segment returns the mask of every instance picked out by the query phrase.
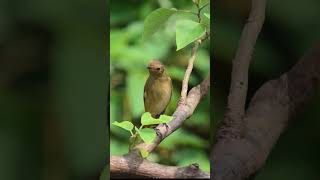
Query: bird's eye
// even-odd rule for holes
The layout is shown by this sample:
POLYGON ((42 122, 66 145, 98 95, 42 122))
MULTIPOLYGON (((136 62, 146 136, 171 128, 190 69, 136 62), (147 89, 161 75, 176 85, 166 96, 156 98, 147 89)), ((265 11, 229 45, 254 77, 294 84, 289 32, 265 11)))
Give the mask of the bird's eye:
POLYGON ((157 68, 155 69, 159 71, 160 69, 161 68, 157 68))

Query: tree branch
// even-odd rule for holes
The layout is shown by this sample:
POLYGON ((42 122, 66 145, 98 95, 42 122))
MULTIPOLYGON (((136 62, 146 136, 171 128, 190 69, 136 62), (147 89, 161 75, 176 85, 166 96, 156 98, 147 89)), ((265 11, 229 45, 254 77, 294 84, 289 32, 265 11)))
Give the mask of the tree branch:
POLYGON ((180 104, 184 104, 186 103, 186 99, 188 88, 189 79, 192 71, 194 62, 196 58, 196 53, 199 46, 208 36, 208 34, 206 33, 203 38, 198 39, 194 44, 194 46, 191 53, 191 56, 188 61, 188 66, 185 72, 184 78, 182 82, 181 97, 179 103, 180 104))
POLYGON ((284 74, 278 79, 267 82, 257 91, 250 103, 244 119, 246 123, 246 130, 244 138, 240 139, 219 139, 214 148, 211 159, 212 165, 211 173, 214 180, 244 180, 255 174, 263 165, 271 150, 286 127, 289 121, 315 92, 316 86, 320 81, 320 44, 311 49, 289 72, 284 74))
POLYGON ((124 156, 112 156, 110 160, 111 170, 112 174, 111 174, 113 178, 121 177, 136 178, 164 178, 168 179, 179 178, 208 178, 210 177, 208 173, 202 172, 197 164, 193 164, 185 167, 169 166, 162 165, 146 160, 142 158, 138 155, 134 153, 124 156))
POLYGON ((232 71, 232 75, 230 89, 228 99, 228 105, 227 110, 223 124, 222 128, 220 128, 220 133, 217 135, 227 138, 239 138, 243 135, 244 127, 243 118, 245 110, 245 105, 247 93, 248 81, 248 71, 254 46, 258 36, 264 23, 265 15, 266 0, 252 0, 251 11, 249 17, 245 26, 242 32, 237 51, 235 57, 233 61, 232 71))

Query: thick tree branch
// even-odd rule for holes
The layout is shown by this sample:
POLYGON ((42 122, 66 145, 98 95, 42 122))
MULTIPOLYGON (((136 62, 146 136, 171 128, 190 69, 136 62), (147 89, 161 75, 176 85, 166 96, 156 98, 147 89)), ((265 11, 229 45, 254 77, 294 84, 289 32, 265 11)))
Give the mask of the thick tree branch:
POLYGON ((320 44, 312 49, 288 72, 284 74, 278 79, 267 82, 256 92, 248 108, 244 119, 246 123, 246 129, 244 138, 240 139, 218 139, 213 151, 211 162, 212 162, 211 177, 215 180, 244 180, 255 174, 263 165, 269 154, 272 148, 287 125, 289 121, 315 92, 316 86, 320 81, 320 44))
POLYGON ((162 165, 146 160, 142 158, 136 154, 132 153, 126 156, 112 156, 110 160, 110 165, 113 178, 119 177, 119 178, 123 177, 130 178, 164 178, 168 179, 179 178, 209 178, 209 174, 201 171, 197 164, 193 164, 186 167, 168 166, 162 165))
POLYGON ((265 15, 266 0, 252 0, 251 12, 242 32, 237 51, 235 57, 233 61, 231 82, 229 94, 228 99, 228 105, 227 110, 223 124, 222 128, 220 130, 221 132, 217 135, 227 138, 239 138, 243 135, 244 127, 243 118, 245 110, 245 105, 247 93, 248 81, 248 71, 251 59, 251 56, 258 36, 264 23, 265 15))

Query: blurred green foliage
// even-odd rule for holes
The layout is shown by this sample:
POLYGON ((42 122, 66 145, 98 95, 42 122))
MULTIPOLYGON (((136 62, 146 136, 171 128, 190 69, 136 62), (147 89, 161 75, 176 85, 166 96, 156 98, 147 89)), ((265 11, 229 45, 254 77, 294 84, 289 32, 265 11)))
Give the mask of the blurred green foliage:
MULTIPOLYGON (((191 51, 192 44, 176 52, 175 37, 175 25, 178 19, 183 19, 196 18, 187 13, 181 13, 173 15, 165 25, 147 41, 142 41, 142 36, 144 28, 144 21, 147 15, 156 9, 161 7, 182 9, 195 11, 195 7, 192 1, 179 1, 161 0, 155 1, 145 0, 141 1, 127 0, 121 1, 111 0, 110 5, 110 78, 110 122, 129 120, 139 127, 140 117, 144 111, 143 94, 144 85, 148 75, 147 65, 150 60, 157 59, 161 61, 166 65, 168 73, 173 81, 173 96, 165 114, 172 115, 176 107, 180 94, 181 84, 191 51)), ((155 152, 151 153, 148 159, 164 164, 185 166, 194 163, 198 163, 203 170, 209 171, 209 149, 210 115, 209 102, 210 94, 198 106, 193 116, 187 120, 183 127, 172 134, 162 142, 155 152)), ((207 40, 199 49, 192 74, 190 80, 190 88, 199 83, 210 74, 209 42, 207 40)), ((128 152, 129 137, 129 133, 115 126, 110 126, 110 140, 111 155, 122 155, 128 152)), ((209 12, 209 6, 202 11, 209 12)))
POLYGON ((106 48, 106 1, 57 0, 41 1, 37 0, 23 1, 1 0, 0 5, 0 153, 0 180, 35 180, 98 179, 103 166, 107 164, 108 150, 108 135, 106 119, 106 97, 108 89, 107 70, 105 66, 107 54, 106 48))

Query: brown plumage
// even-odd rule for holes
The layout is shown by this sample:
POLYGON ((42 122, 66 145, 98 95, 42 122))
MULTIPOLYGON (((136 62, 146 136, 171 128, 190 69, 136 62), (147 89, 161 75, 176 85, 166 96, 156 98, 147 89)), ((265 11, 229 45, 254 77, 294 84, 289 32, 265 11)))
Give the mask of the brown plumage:
POLYGON ((145 112, 150 112, 152 116, 152 117, 157 118, 161 117, 159 116, 164 113, 170 101, 172 93, 172 83, 171 79, 167 74, 164 66, 160 61, 154 60, 149 63, 147 67, 149 70, 149 76, 144 87, 144 100, 145 112))

